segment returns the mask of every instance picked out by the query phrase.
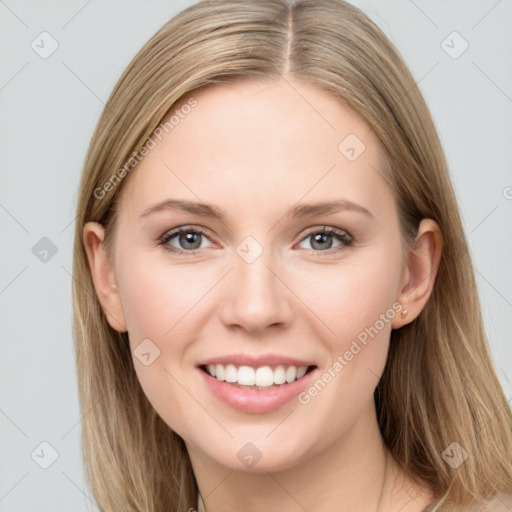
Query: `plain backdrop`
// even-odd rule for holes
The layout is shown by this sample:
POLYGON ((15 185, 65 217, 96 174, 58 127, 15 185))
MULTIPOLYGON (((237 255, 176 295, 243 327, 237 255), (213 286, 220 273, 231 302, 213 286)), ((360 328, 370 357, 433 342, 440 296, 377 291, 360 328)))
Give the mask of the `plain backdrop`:
MULTIPOLYGON (((0 512, 48 512, 97 510, 84 481, 80 448, 81 413, 78 404, 73 342, 71 332, 71 285, 73 222, 77 188, 83 159, 94 127, 105 102, 121 73, 146 40, 166 21, 193 1, 49 0, 0 0, 1 103, 0 270, 1 379, 0 398, 0 512)), ((511 398, 512 364, 511 324, 512 300, 512 30, 512 2, 508 0, 455 1, 451 0, 375 0, 356 3, 380 26, 401 51, 429 105, 445 149, 471 249, 491 350, 507 397, 511 398)))

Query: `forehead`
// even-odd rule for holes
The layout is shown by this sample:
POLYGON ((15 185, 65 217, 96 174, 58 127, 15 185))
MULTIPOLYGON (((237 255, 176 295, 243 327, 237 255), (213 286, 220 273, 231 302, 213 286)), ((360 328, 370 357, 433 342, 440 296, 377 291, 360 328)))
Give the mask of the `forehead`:
MULTIPOLYGON (((307 195, 307 201, 333 199, 343 197, 378 207, 390 192, 383 177, 381 148, 367 123, 333 95, 312 85, 281 78, 273 82, 245 81, 227 84, 216 84, 190 93, 174 105, 162 121, 161 126, 167 124, 167 130, 153 139, 156 144, 133 171, 123 193, 132 207, 140 212, 152 202, 172 197, 185 198, 220 204, 229 204, 240 215, 257 202, 260 208, 272 208, 281 204, 291 206, 307 195)), ((248 210, 247 215, 256 213, 248 210)))

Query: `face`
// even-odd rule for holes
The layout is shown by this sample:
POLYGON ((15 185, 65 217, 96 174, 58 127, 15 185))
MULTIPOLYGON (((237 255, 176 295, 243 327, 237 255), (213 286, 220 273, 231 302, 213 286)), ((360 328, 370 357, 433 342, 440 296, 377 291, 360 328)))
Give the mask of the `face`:
POLYGON ((397 300, 405 275, 398 216, 391 189, 383 176, 380 147, 366 124, 335 97, 311 85, 281 80, 270 83, 249 81, 210 87, 193 93, 197 105, 180 118, 132 172, 121 193, 113 270, 120 308, 116 315, 128 332, 137 375, 147 397, 163 420, 199 453, 225 467, 248 468, 247 455, 262 454, 254 471, 275 471, 295 465, 343 439, 356 424, 362 429, 373 419, 373 394, 386 361, 391 330, 399 321, 397 300), (263 389, 251 389, 218 379, 237 380, 241 385, 259 384, 263 389), (332 209, 313 206, 322 203, 338 204, 332 209))

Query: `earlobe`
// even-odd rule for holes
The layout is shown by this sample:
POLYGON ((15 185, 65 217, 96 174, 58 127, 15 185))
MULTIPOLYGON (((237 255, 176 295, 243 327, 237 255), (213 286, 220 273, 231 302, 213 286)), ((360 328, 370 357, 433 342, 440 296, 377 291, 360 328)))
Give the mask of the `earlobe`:
POLYGON ((403 309, 407 310, 407 315, 396 315, 392 323, 392 328, 399 328, 415 319, 421 312, 431 296, 440 263, 443 243, 441 231, 439 225, 431 219, 423 219, 419 226, 416 239, 407 256, 405 274, 406 278, 398 299, 403 309))
POLYGON ((127 332, 125 319, 120 297, 115 282, 114 270, 106 255, 103 243, 104 237, 104 227, 100 224, 96 222, 89 222, 84 225, 82 234, 92 279, 97 296, 110 326, 114 329, 120 332, 127 332))

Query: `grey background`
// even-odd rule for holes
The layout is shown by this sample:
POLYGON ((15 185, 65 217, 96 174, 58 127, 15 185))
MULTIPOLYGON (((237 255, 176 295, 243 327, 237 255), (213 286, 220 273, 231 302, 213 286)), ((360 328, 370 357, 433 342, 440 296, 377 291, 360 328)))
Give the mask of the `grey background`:
MULTIPOLYGON (((192 1, 41 1, 0 0, 1 103, 0 272, 1 377, 0 398, 0 512, 97 510, 84 483, 80 449, 80 425, 71 323, 71 284, 73 221, 79 174, 92 131, 106 99, 124 68, 143 44, 163 23, 192 1), (58 50, 45 60, 30 45, 45 30, 58 42, 58 50), (59 456, 46 470, 39 466, 52 463, 52 448, 59 456)), ((512 295, 512 172, 512 0, 466 1, 375 0, 356 3, 380 26, 401 51, 428 102, 446 152, 472 252, 491 349, 507 396, 511 397, 512 365, 511 323, 512 295), (463 40, 450 34, 456 30, 470 46, 457 59, 452 56, 463 48, 463 40)))

